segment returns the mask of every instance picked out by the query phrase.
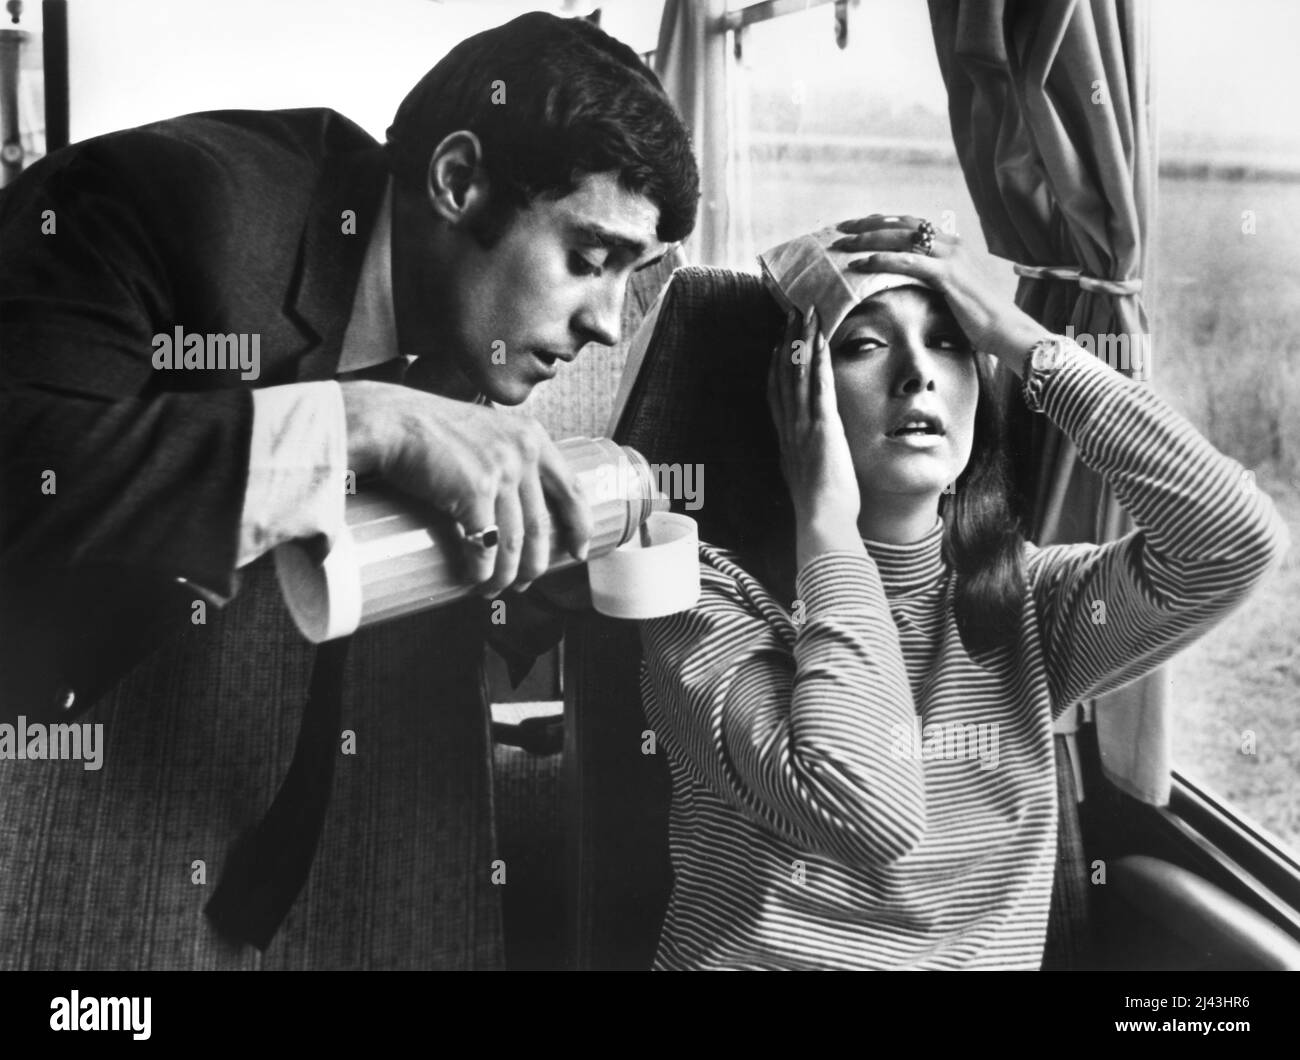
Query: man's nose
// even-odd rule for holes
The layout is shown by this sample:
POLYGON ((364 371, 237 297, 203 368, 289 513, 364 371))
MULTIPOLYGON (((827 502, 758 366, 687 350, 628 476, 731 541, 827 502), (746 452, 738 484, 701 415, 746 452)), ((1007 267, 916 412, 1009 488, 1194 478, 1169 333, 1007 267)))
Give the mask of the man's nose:
POLYGON ((576 321, 576 325, 582 344, 594 342, 607 346, 615 346, 621 337, 623 304, 627 285, 626 281, 611 280, 597 286, 585 301, 576 321))

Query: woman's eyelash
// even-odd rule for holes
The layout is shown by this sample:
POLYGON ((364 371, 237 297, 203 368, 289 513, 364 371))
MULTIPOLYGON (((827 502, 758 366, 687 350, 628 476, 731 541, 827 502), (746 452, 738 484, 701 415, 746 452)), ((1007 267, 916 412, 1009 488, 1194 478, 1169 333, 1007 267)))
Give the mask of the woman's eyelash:
POLYGON ((860 338, 845 342, 840 346, 839 353, 849 355, 855 353, 868 351, 872 349, 884 348, 886 344, 882 340, 871 338, 860 338))
MULTIPOLYGON (((888 343, 881 339, 864 337, 846 341, 840 347, 838 352, 843 355, 849 355, 859 352, 865 352, 870 350, 888 348, 888 343)), ((928 348, 947 350, 957 352, 966 352, 970 349, 964 339, 950 335, 939 335, 927 339, 928 348)))

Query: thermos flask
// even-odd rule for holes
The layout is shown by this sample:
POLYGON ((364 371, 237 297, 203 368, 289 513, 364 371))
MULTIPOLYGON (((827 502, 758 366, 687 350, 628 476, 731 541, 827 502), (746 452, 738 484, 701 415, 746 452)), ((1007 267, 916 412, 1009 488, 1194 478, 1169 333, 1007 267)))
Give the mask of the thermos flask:
MULTIPOLYGON (((303 542, 289 542, 275 549, 277 573, 289 609, 302 634, 315 644, 350 634, 360 628, 448 603, 471 594, 476 586, 463 575, 463 540, 456 522, 387 487, 367 485, 346 497, 345 526, 325 560, 319 563, 303 542)), ((669 508, 669 501, 657 492, 650 466, 637 451, 604 438, 577 437, 558 442, 558 448, 575 475, 590 506, 593 524, 588 560, 603 556, 632 540, 653 512, 669 508)), ((579 563, 562 544, 553 539, 548 573, 579 563)))

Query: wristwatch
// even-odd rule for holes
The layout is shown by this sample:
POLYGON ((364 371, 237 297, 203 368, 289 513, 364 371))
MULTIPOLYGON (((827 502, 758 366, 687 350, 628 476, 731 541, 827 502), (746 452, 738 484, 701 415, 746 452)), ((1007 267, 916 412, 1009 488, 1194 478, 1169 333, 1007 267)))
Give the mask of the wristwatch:
POLYGON ((1049 335, 1039 340, 1032 345, 1026 355, 1022 372, 1022 391, 1027 405, 1034 411, 1041 411, 1043 393, 1051 379, 1068 364, 1073 354, 1085 352, 1069 337, 1058 335, 1049 335))

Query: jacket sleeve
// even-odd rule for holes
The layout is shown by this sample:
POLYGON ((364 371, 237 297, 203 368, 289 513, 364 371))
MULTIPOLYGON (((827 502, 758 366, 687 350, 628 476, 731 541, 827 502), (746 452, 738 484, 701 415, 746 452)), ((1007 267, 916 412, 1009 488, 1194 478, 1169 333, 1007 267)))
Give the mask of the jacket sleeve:
MULTIPOLYGON (((54 155, 7 190, 0 211, 0 468, 5 501, 0 519, 0 567, 24 571, 119 567, 189 580, 221 599, 233 594, 239 521, 247 473, 253 406, 248 390, 162 391, 152 369, 153 336, 180 323, 172 285, 202 283, 202 263, 184 258, 180 191, 141 186, 137 170, 129 176, 91 148, 74 148, 67 159, 54 155)), ((202 175, 193 159, 154 158, 159 170, 182 186, 202 175)), ((211 202, 192 204, 188 224, 211 224, 211 202)))
POLYGON ((1056 372, 1030 376, 1025 392, 1030 404, 1050 416, 1073 442, 1085 464, 1103 475, 1138 528, 1108 545, 1052 546, 1031 555, 1030 572, 1054 711, 1059 713, 1078 700, 1117 689, 1166 661, 1238 606, 1284 554, 1289 544, 1288 533, 1269 499, 1237 462, 1223 455, 1146 386, 1129 381, 1086 353, 1070 350, 1056 372))
POLYGON ((875 564, 865 553, 835 552, 816 557, 800 572, 797 587, 803 614, 791 645, 745 595, 734 573, 702 562, 700 603, 693 610, 642 624, 650 722, 666 726, 668 739, 694 775, 753 822, 791 843, 850 864, 888 864, 914 849, 924 835, 926 817, 922 763, 900 751, 901 735, 910 732, 915 712, 898 636, 875 564))

